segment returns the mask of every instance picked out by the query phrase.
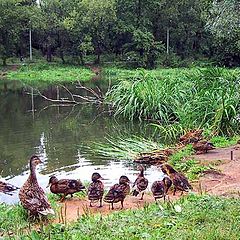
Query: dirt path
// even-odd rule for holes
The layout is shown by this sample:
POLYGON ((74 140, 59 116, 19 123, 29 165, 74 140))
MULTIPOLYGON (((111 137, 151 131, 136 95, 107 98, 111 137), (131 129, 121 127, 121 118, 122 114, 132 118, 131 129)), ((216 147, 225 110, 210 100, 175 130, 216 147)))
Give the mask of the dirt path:
POLYGON ((195 158, 199 160, 206 165, 213 164, 215 169, 220 171, 213 171, 207 172, 204 176, 199 179, 199 184, 204 192, 215 195, 228 196, 240 196, 240 144, 234 146, 226 148, 217 149, 209 153, 200 155, 196 155, 195 158), (233 153, 233 160, 231 160, 231 150, 233 153))
MULTIPOLYGON (((199 160, 205 165, 213 165, 217 171, 210 171, 206 172, 204 176, 200 178, 198 183, 193 184, 195 192, 204 192, 215 195, 228 196, 240 196, 240 144, 227 148, 216 149, 206 154, 196 155, 193 157, 199 160), (233 151, 233 160, 231 160, 231 151, 233 151)), ((109 204, 104 203, 103 207, 99 208, 97 203, 94 207, 89 208, 89 203, 87 199, 80 200, 75 198, 71 199, 67 199, 64 203, 61 203, 61 209, 57 215, 58 215, 54 222, 62 223, 76 221, 81 215, 86 214, 96 214, 98 213, 104 215, 117 211, 122 211, 132 209, 142 208, 146 204, 153 203, 154 199, 151 194, 146 194, 143 201, 138 198, 131 196, 127 196, 124 202, 124 209, 122 210, 120 208, 120 203, 114 204, 115 209, 111 211, 109 204)), ((174 200, 180 197, 180 193, 178 191, 176 196, 173 196, 172 192, 169 192, 169 199, 174 200)), ((163 201, 162 199, 159 201, 163 201)))

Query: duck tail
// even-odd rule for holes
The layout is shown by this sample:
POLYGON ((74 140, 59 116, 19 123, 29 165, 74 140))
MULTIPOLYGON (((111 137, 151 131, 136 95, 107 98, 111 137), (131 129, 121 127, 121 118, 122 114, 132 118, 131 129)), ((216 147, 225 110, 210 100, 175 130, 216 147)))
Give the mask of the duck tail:
POLYGON ((38 211, 39 214, 40 212, 40 214, 45 216, 50 215, 54 215, 55 213, 53 209, 49 208, 45 209, 41 211, 38 211))
POLYGON ((136 197, 139 193, 139 191, 135 189, 134 189, 132 193, 132 195, 136 197))

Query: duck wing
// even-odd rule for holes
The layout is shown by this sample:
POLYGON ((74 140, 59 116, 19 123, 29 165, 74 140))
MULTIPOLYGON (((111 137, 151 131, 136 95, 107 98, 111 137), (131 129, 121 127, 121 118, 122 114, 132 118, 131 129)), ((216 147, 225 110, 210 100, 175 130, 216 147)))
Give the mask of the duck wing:
POLYGON ((159 198, 164 196, 165 192, 164 183, 161 181, 157 181, 153 182, 153 183, 151 187, 151 190, 153 194, 154 197, 159 197, 159 198))
POLYGON ((92 201, 96 201, 102 198, 103 196, 104 190, 104 186, 102 182, 100 181, 96 181, 98 182, 93 182, 89 185, 88 192, 88 199, 92 201))
POLYGON ((130 186, 127 184, 115 184, 115 185, 111 187, 107 194, 105 195, 104 200, 106 202, 110 203, 114 202, 115 203, 123 200, 130 191, 130 186))
POLYGON ((80 191, 85 188, 79 180, 69 179, 62 179, 57 182, 58 183, 53 184, 50 188, 53 193, 70 193, 68 194, 74 193, 78 191, 80 191))
POLYGON ((22 185, 24 186, 20 189, 19 196, 20 200, 24 208, 25 208, 31 212, 31 214, 35 215, 40 214, 45 215, 50 214, 54 214, 54 212, 51 207, 45 194, 45 193, 41 187, 37 184, 33 184, 31 185, 22 185))
POLYGON ((182 191, 188 191, 193 188, 192 187, 185 176, 183 174, 179 173, 176 173, 172 174, 171 178, 174 186, 178 189, 182 191))
POLYGON ((140 177, 142 178, 138 178, 136 185, 137 186, 137 190, 140 192, 141 192, 145 190, 146 190, 146 189, 148 185, 148 180, 144 177, 140 177))

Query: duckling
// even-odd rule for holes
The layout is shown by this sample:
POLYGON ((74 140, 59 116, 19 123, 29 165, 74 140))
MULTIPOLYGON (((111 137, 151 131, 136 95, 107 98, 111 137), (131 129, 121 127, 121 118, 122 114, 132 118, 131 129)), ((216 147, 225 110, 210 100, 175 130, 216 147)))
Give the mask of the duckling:
POLYGON ((138 167, 138 170, 140 170, 140 172, 133 185, 133 189, 135 186, 135 189, 133 191, 133 196, 136 196, 141 193, 142 195, 140 199, 141 200, 143 200, 144 192, 146 189, 148 185, 148 181, 144 176, 144 168, 142 165, 138 167))
POLYGON ((203 153, 207 153, 210 150, 215 149, 214 145, 210 142, 206 141, 196 141, 192 144, 193 148, 197 154, 203 153))
POLYGON ((193 188, 192 187, 185 176, 182 174, 173 169, 169 164, 164 164, 160 166, 163 173, 168 175, 172 181, 174 188, 173 196, 174 194, 175 196, 176 190, 178 190, 182 191, 181 196, 183 193, 183 191, 189 192, 188 191, 193 188))
POLYGON ((166 176, 162 179, 164 180, 158 181, 154 181, 152 185, 151 190, 155 199, 156 202, 157 200, 158 199, 164 197, 164 202, 168 191, 172 184, 172 182, 170 178, 166 176))
POLYGON ((90 201, 90 207, 92 207, 92 203, 95 202, 100 201, 100 203, 99 207, 102 207, 102 201, 104 190, 104 184, 100 181, 103 179, 99 173, 96 172, 92 174, 92 182, 89 186, 88 191, 88 198, 90 201))
POLYGON ((0 181, 0 192, 2 192, 9 195, 13 195, 12 194, 11 192, 15 191, 20 188, 17 188, 19 187, 14 186, 11 184, 4 182, 0 181))
POLYGON ((54 212, 50 205, 46 196, 42 188, 39 186, 36 175, 36 168, 38 164, 42 163, 38 156, 34 155, 30 158, 30 174, 28 178, 24 184, 21 188, 19 192, 19 195, 20 201, 23 207, 29 211, 30 215, 36 216, 43 215, 54 214, 54 212))
POLYGON ((83 185, 80 180, 68 179, 62 179, 58 180, 57 177, 53 176, 51 176, 49 180, 49 183, 47 187, 50 186, 50 191, 55 194, 63 194, 63 195, 60 201, 63 201, 68 194, 70 194, 72 198, 74 193, 82 191, 82 190, 86 188, 83 185))
POLYGON ((130 193, 130 187, 129 185, 130 181, 127 176, 121 176, 119 180, 119 184, 117 184, 113 185, 105 196, 104 199, 105 202, 110 203, 111 203, 112 209, 112 210, 114 209, 113 204, 114 203, 121 202, 121 209, 123 209, 123 203, 126 196, 127 195, 130 193))

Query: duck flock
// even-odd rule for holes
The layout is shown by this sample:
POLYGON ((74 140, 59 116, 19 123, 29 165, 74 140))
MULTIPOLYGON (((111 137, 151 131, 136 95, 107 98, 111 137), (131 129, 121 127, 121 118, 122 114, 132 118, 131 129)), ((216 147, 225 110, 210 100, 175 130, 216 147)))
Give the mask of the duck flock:
MULTIPOLYGON (((103 207, 103 202, 110 204, 112 209, 114 209, 114 204, 120 202, 123 209, 124 205, 124 201, 127 195, 131 194, 134 196, 140 196, 140 199, 143 200, 145 192, 148 186, 148 181, 144 174, 144 168, 141 164, 138 168, 139 173, 133 184, 132 184, 127 176, 121 176, 118 183, 114 184, 104 196, 104 185, 102 181, 104 180, 98 172, 94 172, 91 178, 91 182, 87 189, 86 188, 90 207, 93 207, 93 203, 99 202, 99 207, 103 207)), ((30 158, 30 175, 19 191, 19 198, 22 205, 26 210, 27 208, 29 214, 34 216, 43 215, 54 214, 54 212, 43 189, 39 186, 36 175, 36 166, 42 162, 38 156, 35 155, 30 158)), ((161 165, 161 169, 164 174, 164 178, 160 181, 154 181, 151 187, 151 191, 155 200, 162 198, 165 200, 169 189, 173 185, 173 194, 174 196, 177 190, 188 192, 192 187, 187 179, 183 174, 176 171, 173 167, 166 163, 161 165)), ((54 176, 50 176, 49 183, 50 191, 55 194, 62 194, 61 201, 63 201, 67 195, 73 196, 74 193, 79 192, 85 189, 85 187, 80 180, 70 179, 58 179, 54 176)), ((0 182, 0 191, 7 194, 11 195, 11 192, 16 190, 18 188, 8 183, 0 182)))

